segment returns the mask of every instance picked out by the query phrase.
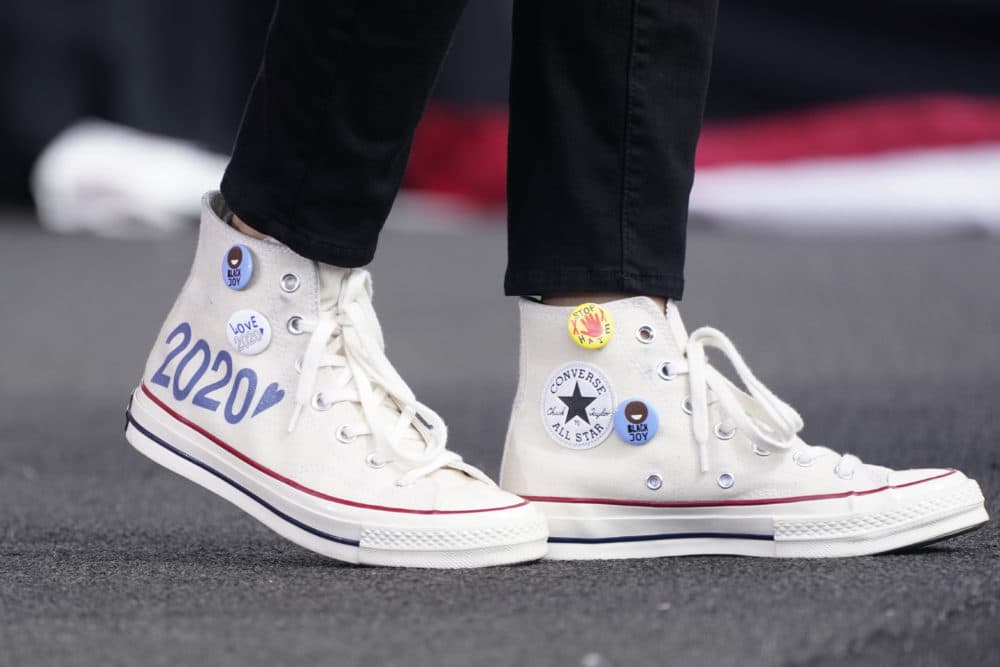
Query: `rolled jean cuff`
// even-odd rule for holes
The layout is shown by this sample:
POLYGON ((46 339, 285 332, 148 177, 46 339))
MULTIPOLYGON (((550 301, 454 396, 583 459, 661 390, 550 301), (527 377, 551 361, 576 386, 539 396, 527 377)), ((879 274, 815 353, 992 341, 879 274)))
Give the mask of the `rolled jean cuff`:
POLYGON ((504 284, 505 294, 509 296, 532 296, 564 292, 612 292, 664 297, 679 300, 683 296, 684 278, 682 273, 644 274, 627 273, 614 269, 600 269, 584 267, 549 267, 542 269, 527 269, 507 268, 504 284))
POLYGON ((273 210, 262 202, 257 202, 224 180, 222 186, 223 195, 229 209, 243 221, 255 230, 273 238, 287 246, 298 254, 313 261, 345 268, 362 267, 372 262, 376 249, 376 245, 354 247, 337 244, 311 234, 303 227, 279 212, 273 210))

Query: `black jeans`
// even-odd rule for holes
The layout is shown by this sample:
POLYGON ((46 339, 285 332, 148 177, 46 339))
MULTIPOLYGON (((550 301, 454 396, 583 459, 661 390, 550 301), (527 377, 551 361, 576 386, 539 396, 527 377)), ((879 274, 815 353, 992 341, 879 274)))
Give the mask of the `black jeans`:
MULTIPOLYGON (((508 179, 509 258, 505 284, 507 295, 526 295, 570 291, 616 291, 681 298, 688 201, 709 73, 718 0, 516 0, 514 4, 508 179)), ((406 166, 411 140, 466 0, 283 0, 276 9, 264 58, 221 189, 231 208, 249 224, 311 259, 344 267, 368 264, 406 166)))

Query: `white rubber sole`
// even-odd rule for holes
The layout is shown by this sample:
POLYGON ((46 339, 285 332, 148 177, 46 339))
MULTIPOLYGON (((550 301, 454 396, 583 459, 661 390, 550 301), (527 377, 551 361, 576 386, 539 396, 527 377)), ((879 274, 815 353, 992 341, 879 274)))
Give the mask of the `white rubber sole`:
POLYGON ((231 502, 281 536, 313 552, 345 562, 366 565, 429 568, 470 568, 512 564, 541 559, 547 550, 545 519, 532 504, 494 511, 447 514, 408 514, 354 507, 323 501, 269 478, 234 457, 221 452, 204 437, 171 419, 136 391, 126 412, 126 439, 135 449, 155 462, 231 502))
POLYGON ((711 507, 657 507, 579 502, 547 502, 536 498, 532 501, 546 514, 551 532, 548 559, 618 559, 709 554, 797 558, 847 557, 880 553, 931 542, 978 527, 989 520, 978 483, 957 472, 943 477, 863 495, 763 505, 711 507))

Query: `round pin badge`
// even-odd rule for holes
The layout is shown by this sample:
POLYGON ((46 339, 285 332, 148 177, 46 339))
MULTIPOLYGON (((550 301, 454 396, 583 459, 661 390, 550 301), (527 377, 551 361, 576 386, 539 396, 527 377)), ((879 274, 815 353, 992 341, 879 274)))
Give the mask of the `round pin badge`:
POLYGON ((611 339, 614 333, 614 324, 610 313, 603 307, 596 303, 588 302, 576 307, 570 314, 568 320, 568 332, 574 343, 586 349, 599 349, 605 346, 611 339))
POLYGON ((564 447, 581 450, 593 448, 602 443, 611 434, 614 403, 612 386, 603 372, 595 366, 580 362, 572 362, 559 368, 549 376, 542 390, 541 413, 546 430, 552 439, 564 447))
POLYGON ((646 402, 635 397, 622 402, 615 411, 613 420, 615 433, 629 445, 643 445, 650 441, 656 434, 659 424, 658 416, 655 410, 646 402))
POLYGON ((252 277, 254 266, 253 255, 248 247, 242 244, 238 244, 230 247, 223 259, 222 266, 222 278, 225 285, 232 290, 242 290, 248 285, 252 277))
POLYGON ((227 323, 227 337, 232 347, 241 354, 254 355, 261 353, 268 347, 272 336, 271 326, 265 316, 254 310, 241 310, 232 314, 227 323))

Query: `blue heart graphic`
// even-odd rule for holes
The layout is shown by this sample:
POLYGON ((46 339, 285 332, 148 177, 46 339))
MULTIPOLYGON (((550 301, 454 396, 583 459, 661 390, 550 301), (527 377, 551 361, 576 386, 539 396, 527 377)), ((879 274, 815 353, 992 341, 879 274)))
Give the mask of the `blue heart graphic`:
POLYGON ((285 394, 284 390, 280 389, 277 383, 273 382, 267 387, 252 414, 252 417, 269 408, 277 404, 284 398, 285 394))

